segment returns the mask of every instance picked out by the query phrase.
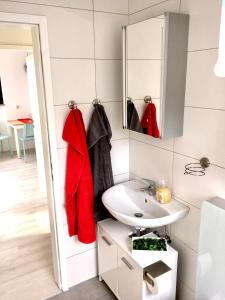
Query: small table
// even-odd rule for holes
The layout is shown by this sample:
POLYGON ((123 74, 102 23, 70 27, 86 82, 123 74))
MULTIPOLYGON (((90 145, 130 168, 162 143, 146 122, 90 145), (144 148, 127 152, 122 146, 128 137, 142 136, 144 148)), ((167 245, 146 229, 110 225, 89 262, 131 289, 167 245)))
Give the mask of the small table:
POLYGON ((20 158, 20 150, 18 134, 18 130, 23 129, 24 127, 24 123, 18 120, 8 120, 7 123, 10 128, 11 128, 12 134, 12 136, 14 132, 15 146, 16 144, 17 157, 20 158))

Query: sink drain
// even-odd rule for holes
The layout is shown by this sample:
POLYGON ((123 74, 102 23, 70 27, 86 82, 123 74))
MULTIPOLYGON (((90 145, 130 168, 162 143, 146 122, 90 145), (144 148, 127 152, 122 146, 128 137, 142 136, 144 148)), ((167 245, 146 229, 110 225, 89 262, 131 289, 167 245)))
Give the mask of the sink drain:
POLYGON ((143 216, 143 214, 141 213, 135 213, 134 216, 138 218, 144 217, 143 216))

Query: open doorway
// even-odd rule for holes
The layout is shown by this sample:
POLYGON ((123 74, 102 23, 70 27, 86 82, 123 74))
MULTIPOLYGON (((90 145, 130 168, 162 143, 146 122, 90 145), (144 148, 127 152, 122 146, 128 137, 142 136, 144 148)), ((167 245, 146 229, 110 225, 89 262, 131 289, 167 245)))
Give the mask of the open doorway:
POLYGON ((60 257, 53 199, 51 164, 48 136, 44 127, 46 119, 45 105, 40 103, 44 97, 44 90, 41 85, 43 84, 41 58, 38 43, 39 34, 37 26, 6 23, 0 23, 0 65, 1 95, 0 116, 0 184, 1 188, 0 215, 0 291, 2 299, 27 299, 31 300, 46 299, 60 292, 61 282, 60 257))

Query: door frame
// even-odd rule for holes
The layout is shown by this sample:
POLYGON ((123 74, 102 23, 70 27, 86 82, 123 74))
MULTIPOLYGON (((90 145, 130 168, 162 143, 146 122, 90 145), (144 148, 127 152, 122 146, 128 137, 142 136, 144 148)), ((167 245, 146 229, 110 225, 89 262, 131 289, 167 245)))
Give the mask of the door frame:
POLYGON ((44 96, 39 98, 40 114, 40 120, 44 126, 41 131, 43 142, 43 152, 46 159, 45 161, 46 177, 46 183, 50 188, 50 194, 48 194, 48 202, 50 222, 51 235, 53 254, 56 253, 55 257, 53 256, 53 262, 55 279, 60 289, 64 291, 68 290, 66 259, 64 241, 63 218, 61 193, 60 192, 57 145, 55 120, 51 73, 47 26, 47 20, 45 16, 31 15, 12 13, 8 13, 0 12, 0 23, 20 25, 36 26, 38 29, 36 32, 36 37, 39 42, 39 49, 33 49, 40 52, 40 57, 41 61, 39 62, 38 71, 42 73, 42 84, 37 80, 37 89, 41 89, 40 93, 44 96))

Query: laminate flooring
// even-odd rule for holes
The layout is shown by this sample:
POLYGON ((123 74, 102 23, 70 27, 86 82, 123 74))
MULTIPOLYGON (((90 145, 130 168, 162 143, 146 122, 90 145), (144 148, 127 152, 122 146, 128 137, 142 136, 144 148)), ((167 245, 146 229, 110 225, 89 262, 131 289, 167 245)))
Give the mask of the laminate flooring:
POLYGON ((10 157, 9 153, 0 153, 0 300, 39 300, 46 299, 61 292, 56 285, 53 276, 51 250, 50 232, 48 215, 46 194, 42 192, 39 186, 35 154, 31 152, 28 156, 28 161, 26 164, 22 159, 18 159, 16 156, 10 157))

